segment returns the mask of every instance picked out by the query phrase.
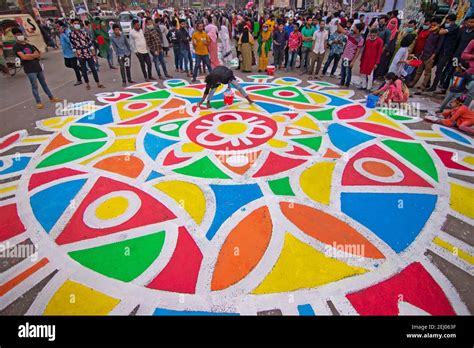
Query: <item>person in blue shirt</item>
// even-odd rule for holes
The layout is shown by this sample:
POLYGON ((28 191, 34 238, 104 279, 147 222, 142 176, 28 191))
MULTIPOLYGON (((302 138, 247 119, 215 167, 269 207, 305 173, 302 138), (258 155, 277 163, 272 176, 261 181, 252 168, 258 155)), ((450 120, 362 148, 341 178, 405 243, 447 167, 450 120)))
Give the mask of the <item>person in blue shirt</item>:
POLYGON ((72 30, 68 29, 65 23, 60 21, 58 24, 58 30, 60 34, 60 41, 64 58, 64 62, 66 67, 73 69, 75 73, 77 81, 73 86, 77 86, 82 84, 82 79, 81 70, 78 64, 78 61, 75 53, 72 48, 69 36, 71 31, 72 30))

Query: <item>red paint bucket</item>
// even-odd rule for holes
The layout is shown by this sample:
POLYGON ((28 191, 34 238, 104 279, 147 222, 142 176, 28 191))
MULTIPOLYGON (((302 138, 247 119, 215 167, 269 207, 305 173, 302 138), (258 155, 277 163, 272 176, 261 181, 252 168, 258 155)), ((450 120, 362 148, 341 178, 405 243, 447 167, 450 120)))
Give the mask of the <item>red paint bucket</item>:
POLYGON ((275 71, 275 66, 271 65, 267 66, 267 73, 269 76, 273 76, 275 71))
POLYGON ((224 104, 227 105, 232 105, 234 100, 234 94, 231 92, 228 92, 224 93, 224 104))

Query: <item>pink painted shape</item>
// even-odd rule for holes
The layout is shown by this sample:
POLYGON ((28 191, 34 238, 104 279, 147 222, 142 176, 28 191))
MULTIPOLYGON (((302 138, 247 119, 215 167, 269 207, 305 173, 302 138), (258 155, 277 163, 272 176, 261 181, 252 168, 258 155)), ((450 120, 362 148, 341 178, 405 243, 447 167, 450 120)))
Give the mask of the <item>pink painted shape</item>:
POLYGON ((20 219, 18 213, 16 204, 8 204, 10 205, 0 206, 0 241, 2 242, 15 236, 25 231, 25 228, 20 219))
POLYGON ((296 159, 285 157, 280 156, 272 152, 270 152, 265 162, 259 170, 252 176, 255 177, 268 176, 288 170, 296 167, 306 162, 306 159, 296 159))
POLYGON ((166 291, 194 294, 196 289, 196 285, 203 256, 198 246, 188 232, 185 227, 180 227, 178 237, 176 248, 170 260, 166 266, 147 286, 149 288, 166 291))
POLYGON ((67 168, 63 168, 40 173, 33 174, 30 179, 28 189, 30 191, 37 187, 56 180, 59 179, 72 176, 82 174, 86 174, 83 172, 67 168))
POLYGON ((428 187, 434 187, 425 180, 400 161, 375 144, 360 151, 351 158, 344 169, 342 177, 342 185, 355 186, 370 186, 374 185, 381 186, 405 186, 428 187), (360 174, 354 167, 354 162, 361 158, 365 158, 367 157, 385 160, 391 163, 401 170, 404 176, 404 177, 400 182, 390 183, 373 180, 360 174))
POLYGON ((434 149, 435 152, 447 168, 460 170, 469 171, 473 171, 473 170, 456 162, 452 160, 453 155, 454 157, 454 152, 440 149, 434 149))
POLYGON ((119 125, 131 125, 144 123, 152 119, 157 116, 158 116, 159 112, 157 111, 153 111, 149 113, 137 118, 124 122, 119 123, 119 125))
POLYGON ((9 146, 17 141, 20 137, 20 133, 18 132, 14 134, 13 134, 5 139, 0 145, 0 150, 5 149, 9 146))
POLYGON ((456 315, 454 310, 442 289, 424 267, 418 262, 409 265, 398 274, 390 278, 372 286, 346 296, 359 314, 364 315, 399 315, 398 302, 400 299, 405 302, 409 303, 433 315, 456 315))
POLYGON ((364 107, 360 105, 352 105, 343 108, 337 111, 337 117, 340 119, 354 119, 359 118, 365 115, 366 111, 364 107))
POLYGON ((179 157, 175 154, 174 150, 171 150, 166 157, 163 162, 164 165, 168 166, 178 164, 183 162, 191 158, 192 157, 179 157))
POLYGON ((389 136, 389 137, 401 139, 412 140, 413 138, 409 136, 404 133, 382 125, 370 123, 362 122, 351 122, 347 123, 349 124, 360 129, 362 129, 369 132, 381 135, 389 136))
POLYGON ((56 240, 57 244, 61 245, 111 234, 139 227, 166 221, 177 217, 171 211, 153 197, 139 189, 124 183, 104 177, 100 177, 84 199, 62 232, 56 240), (141 201, 141 208, 129 220, 117 226, 112 227, 95 229, 88 226, 84 223, 84 213, 87 207, 97 199, 109 193, 122 190, 131 191, 137 194, 141 201))

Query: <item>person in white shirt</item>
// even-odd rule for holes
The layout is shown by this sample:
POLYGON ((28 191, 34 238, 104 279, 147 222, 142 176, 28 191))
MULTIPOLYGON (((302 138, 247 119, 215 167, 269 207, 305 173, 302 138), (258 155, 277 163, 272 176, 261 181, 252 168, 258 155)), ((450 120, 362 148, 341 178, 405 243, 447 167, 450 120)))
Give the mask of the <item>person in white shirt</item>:
POLYGON ((328 36, 329 38, 329 33, 326 28, 326 24, 322 19, 319 23, 319 30, 315 31, 313 35, 313 43, 312 50, 310 53, 309 75, 308 79, 312 79, 313 71, 315 78, 319 78, 319 74, 326 51, 328 36), (314 73, 315 64, 316 66, 316 70, 314 73))
POLYGON ((132 26, 133 28, 130 32, 130 45, 132 50, 136 55, 139 61, 142 72, 146 81, 155 80, 152 76, 152 68, 151 59, 148 51, 144 34, 143 30, 141 29, 139 20, 135 19, 132 22, 132 26), (146 68, 144 67, 146 63, 146 68))

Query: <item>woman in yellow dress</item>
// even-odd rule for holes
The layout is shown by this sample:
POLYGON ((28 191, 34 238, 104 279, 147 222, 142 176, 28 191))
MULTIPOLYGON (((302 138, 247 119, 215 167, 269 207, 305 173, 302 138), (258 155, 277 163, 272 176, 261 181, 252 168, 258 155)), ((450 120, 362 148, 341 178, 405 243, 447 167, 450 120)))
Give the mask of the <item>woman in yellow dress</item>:
POLYGON ((268 25, 264 24, 262 28, 262 30, 258 38, 258 53, 259 57, 258 72, 265 71, 268 65, 268 54, 270 50, 272 41, 271 36, 272 38, 272 32, 269 30, 268 25))

